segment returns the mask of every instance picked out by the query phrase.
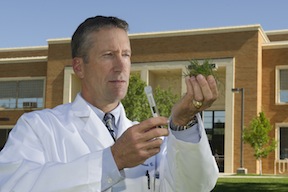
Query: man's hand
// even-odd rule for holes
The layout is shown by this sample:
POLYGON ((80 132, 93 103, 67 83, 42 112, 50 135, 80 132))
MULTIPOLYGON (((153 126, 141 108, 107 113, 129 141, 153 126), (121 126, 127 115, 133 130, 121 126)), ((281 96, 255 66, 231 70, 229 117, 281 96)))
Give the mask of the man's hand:
POLYGON ((119 170, 124 168, 128 168, 133 167, 145 162, 145 160, 156 154, 160 152, 160 147, 163 141, 159 137, 163 136, 167 136, 169 132, 166 128, 157 128, 162 125, 167 125, 167 118, 163 117, 154 117, 156 118, 151 118, 144 121, 127 129, 120 138, 116 140, 115 144, 111 148, 112 154, 117 165, 119 170))
POLYGON ((218 93, 217 84, 215 78, 211 75, 206 78, 202 75, 201 74, 199 75, 185 78, 185 82, 187 87, 187 92, 183 98, 177 103, 174 106, 172 110, 172 116, 173 124, 178 125, 184 126, 185 125, 192 119, 195 114, 206 109, 206 108, 210 107, 217 98, 218 97, 218 93), (203 104, 198 108, 194 104, 198 102, 197 101, 203 104))

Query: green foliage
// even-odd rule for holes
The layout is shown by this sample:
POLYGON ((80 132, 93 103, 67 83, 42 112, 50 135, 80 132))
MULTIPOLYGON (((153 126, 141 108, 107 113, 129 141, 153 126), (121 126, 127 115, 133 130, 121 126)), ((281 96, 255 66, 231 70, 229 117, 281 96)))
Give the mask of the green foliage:
POLYGON ((125 108, 126 114, 128 118, 134 121, 141 121, 150 117, 151 112, 150 111, 149 104, 147 101, 146 96, 144 92, 144 88, 147 84, 141 80, 139 75, 131 75, 130 77, 128 90, 125 98, 121 101, 123 105, 125 108))
MULTIPOLYGON (((170 88, 167 90, 161 89, 158 85, 158 88, 157 86, 154 92, 155 100, 155 101, 158 107, 159 112, 161 116, 169 117, 171 113, 171 110, 173 106, 180 98, 178 95, 172 93, 171 89, 170 88)), ((147 101, 148 103, 148 100, 147 101)))
POLYGON ((254 150, 254 155, 256 158, 258 160, 262 158, 266 158, 270 152, 274 151, 276 147, 276 141, 269 136, 269 133, 272 129, 270 122, 266 117, 264 113, 265 112, 260 112, 258 116, 251 121, 249 127, 244 129, 243 136, 243 138, 245 142, 250 144, 250 145, 254 150))
MULTIPOLYGON (((146 86, 146 83, 142 81, 139 75, 131 75, 130 77, 130 81, 126 97, 122 100, 122 103, 125 108, 126 114, 128 118, 134 121, 142 121, 151 117, 152 117, 151 111, 149 105, 146 95, 144 91, 144 87, 146 86)), ((154 96, 160 115, 168 117, 174 104, 179 98, 179 96, 173 94, 170 89, 168 90, 160 89, 162 88, 158 87, 154 90, 154 96)))
POLYGON ((194 60, 189 60, 190 64, 186 67, 187 71, 188 72, 184 73, 184 76, 198 76, 196 75, 201 74, 206 77, 210 75, 213 75, 217 80, 217 76, 215 66, 212 65, 208 59, 205 59, 201 64, 198 60, 192 59, 194 60))

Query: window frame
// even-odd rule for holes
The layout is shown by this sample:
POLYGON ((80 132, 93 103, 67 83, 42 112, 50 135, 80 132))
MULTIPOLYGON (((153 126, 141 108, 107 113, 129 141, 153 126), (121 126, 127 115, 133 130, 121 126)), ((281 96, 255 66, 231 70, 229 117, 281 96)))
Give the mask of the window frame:
POLYGON ((276 149, 275 152, 275 157, 277 158, 274 158, 278 161, 282 161, 285 159, 280 159, 280 154, 281 156, 280 151, 280 128, 283 128, 288 129, 288 122, 286 123, 276 123, 275 126, 275 131, 276 131, 275 135, 275 139, 277 143, 276 149))
POLYGON ((283 65, 281 66, 276 66, 275 75, 275 80, 276 84, 275 89, 275 103, 278 105, 288 105, 288 102, 281 102, 280 99, 280 70, 288 70, 288 65, 283 65))
MULTIPOLYGON (((0 78, 0 80, 1 82, 6 81, 27 81, 31 80, 29 81, 38 80, 43 80, 43 105, 42 107, 38 107, 34 109, 41 109, 45 108, 45 98, 46 94, 45 96, 46 84, 46 77, 42 77, 42 76, 40 77, 14 77, 8 78, 10 77, 6 78, 8 77, 0 78)), ((3 110, 1 111, 17 110, 22 110, 25 108, 1 108, 0 111, 3 110)))

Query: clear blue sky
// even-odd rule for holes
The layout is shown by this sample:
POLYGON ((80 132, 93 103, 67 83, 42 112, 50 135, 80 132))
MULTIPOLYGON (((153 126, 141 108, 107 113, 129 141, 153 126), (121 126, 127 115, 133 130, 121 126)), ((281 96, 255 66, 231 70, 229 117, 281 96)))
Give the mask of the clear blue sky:
POLYGON ((130 25, 130 33, 156 32, 177 30, 207 28, 259 24, 260 24, 265 31, 288 29, 288 0, 206 0, 144 0, 140 1, 134 0, 124 0, 120 1, 112 0, 108 1, 92 0, 16 0, 0 0, 0 48, 35 46, 47 45, 47 39, 64 38, 69 38, 79 24, 88 17, 99 15, 108 15, 117 16, 127 21, 130 25))

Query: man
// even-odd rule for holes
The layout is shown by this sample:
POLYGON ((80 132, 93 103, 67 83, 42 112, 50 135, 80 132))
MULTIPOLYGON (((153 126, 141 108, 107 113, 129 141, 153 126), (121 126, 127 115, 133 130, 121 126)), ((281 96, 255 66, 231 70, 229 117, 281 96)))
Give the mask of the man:
POLYGON ((7 143, 0 154, 0 191, 33 191, 37 192, 50 191, 143 191, 179 192, 192 191, 198 192, 205 191, 210 191, 215 185, 218 175, 218 169, 210 149, 200 117, 198 112, 210 106, 218 96, 215 79, 211 76, 206 78, 201 75, 196 77, 186 78, 187 94, 173 107, 169 123, 169 129, 159 127, 168 125, 168 119, 164 117, 151 118, 139 123, 128 120, 123 107, 120 101, 125 97, 127 91, 131 64, 130 60, 131 54, 130 42, 127 34, 128 24, 124 21, 115 17, 109 17, 97 16, 86 20, 77 29, 73 35, 71 43, 72 51, 72 63, 75 74, 81 79, 82 90, 73 103, 61 105, 53 109, 47 109, 25 114, 20 118, 11 132, 7 143), (112 114, 112 124, 106 128, 106 113, 112 114))

